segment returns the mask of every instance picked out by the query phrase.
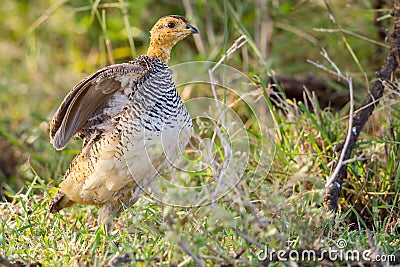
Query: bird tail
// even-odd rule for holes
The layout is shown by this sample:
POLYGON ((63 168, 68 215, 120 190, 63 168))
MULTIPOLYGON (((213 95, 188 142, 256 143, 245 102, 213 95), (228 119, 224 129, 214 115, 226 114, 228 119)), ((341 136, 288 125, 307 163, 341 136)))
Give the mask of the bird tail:
POLYGON ((65 207, 71 206, 74 202, 70 199, 63 193, 59 191, 58 191, 51 201, 49 205, 49 210, 51 213, 55 213, 64 208, 65 207))

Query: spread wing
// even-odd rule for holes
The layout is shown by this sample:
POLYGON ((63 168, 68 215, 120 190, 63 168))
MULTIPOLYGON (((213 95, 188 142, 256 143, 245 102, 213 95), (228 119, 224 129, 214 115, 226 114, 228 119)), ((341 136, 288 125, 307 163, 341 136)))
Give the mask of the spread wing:
POLYGON ((50 140, 54 147, 58 150, 64 149, 71 137, 82 130, 86 128, 95 126, 99 121, 93 118, 103 113, 101 109, 107 108, 107 104, 112 98, 116 94, 123 92, 124 88, 131 87, 133 90, 133 84, 149 72, 148 67, 140 62, 134 60, 134 62, 112 65, 102 69, 94 73, 77 84, 65 98, 55 114, 50 125, 50 140))

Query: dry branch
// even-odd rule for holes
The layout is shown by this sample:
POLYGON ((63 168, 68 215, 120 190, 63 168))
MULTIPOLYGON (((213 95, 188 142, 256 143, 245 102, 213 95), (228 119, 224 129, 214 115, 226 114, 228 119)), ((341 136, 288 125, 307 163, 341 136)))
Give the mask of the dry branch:
MULTIPOLYGON (((391 46, 387 56, 381 68, 377 73, 375 82, 372 85, 369 94, 362 104, 358 112, 353 115, 353 119, 352 134, 350 138, 349 143, 346 149, 342 150, 344 161, 348 160, 362 129, 368 120, 383 94, 386 81, 390 80, 398 66, 399 62, 400 42, 400 0, 396 0, 394 3, 391 15, 395 18, 394 30, 390 37, 391 46)), ((342 165, 338 174, 326 192, 324 200, 328 210, 337 210, 339 197, 343 182, 347 176, 347 169, 346 165, 342 165)), ((343 146, 344 141, 342 143, 343 146)))

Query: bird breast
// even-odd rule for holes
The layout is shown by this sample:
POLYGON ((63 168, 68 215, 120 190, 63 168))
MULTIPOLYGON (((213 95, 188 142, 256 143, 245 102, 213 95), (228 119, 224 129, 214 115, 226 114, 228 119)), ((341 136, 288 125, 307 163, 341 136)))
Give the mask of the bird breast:
POLYGON ((123 137, 125 152, 125 156, 128 166, 136 180, 142 180, 146 175, 155 176, 167 164, 172 162, 180 151, 182 151, 188 142, 193 130, 192 122, 187 110, 178 94, 169 69, 164 70, 150 75, 148 79, 137 88, 136 93, 133 97, 132 109, 130 109, 127 115, 130 119, 122 120, 124 132, 123 137))
MULTIPOLYGON (((173 162, 176 157, 186 146, 192 134, 193 130, 191 119, 185 106, 182 100, 178 94, 169 69, 165 68, 160 71, 151 73, 146 80, 138 84, 132 97, 132 104, 119 121, 120 129, 122 129, 121 146, 128 171, 132 176, 136 184, 146 186, 148 182, 154 180, 161 170, 173 162)), ((114 185, 118 182, 108 184, 114 185)))

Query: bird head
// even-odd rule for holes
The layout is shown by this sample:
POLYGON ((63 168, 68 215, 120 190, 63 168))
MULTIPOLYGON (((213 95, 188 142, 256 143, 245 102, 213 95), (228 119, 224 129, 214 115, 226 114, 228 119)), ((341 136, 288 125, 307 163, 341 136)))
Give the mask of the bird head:
POLYGON ((150 57, 158 58, 167 63, 169 59, 171 50, 174 45, 181 40, 190 35, 199 33, 197 29, 188 23, 188 22, 184 17, 175 15, 166 16, 159 19, 153 27, 150 32, 151 35, 150 40, 150 46, 146 54, 150 57))

